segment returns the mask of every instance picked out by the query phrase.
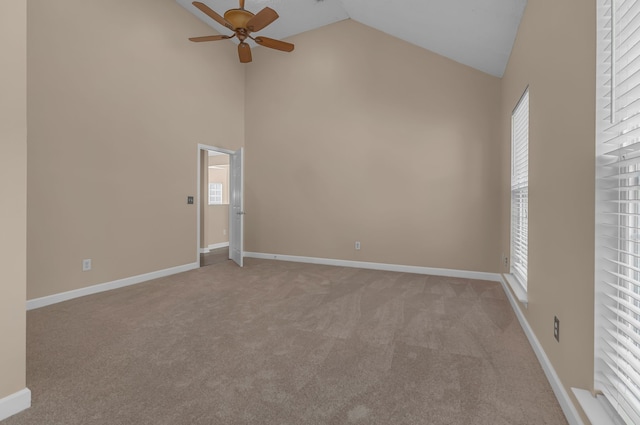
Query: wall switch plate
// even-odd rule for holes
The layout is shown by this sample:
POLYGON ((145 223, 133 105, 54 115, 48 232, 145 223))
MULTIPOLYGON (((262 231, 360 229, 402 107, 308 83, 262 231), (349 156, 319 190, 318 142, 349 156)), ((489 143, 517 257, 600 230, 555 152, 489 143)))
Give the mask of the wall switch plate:
POLYGON ((188 204, 194 204, 194 197, 192 196, 188 196, 187 201, 188 204))
POLYGON ((83 259, 82 262, 82 271, 87 271, 91 270, 92 266, 92 260, 90 259, 83 259))
POLYGON ((360 250, 361 245, 360 241, 356 241, 355 244, 355 250, 360 250))
POLYGON ((554 315, 554 337, 559 343, 559 320, 556 315, 555 317, 554 315))

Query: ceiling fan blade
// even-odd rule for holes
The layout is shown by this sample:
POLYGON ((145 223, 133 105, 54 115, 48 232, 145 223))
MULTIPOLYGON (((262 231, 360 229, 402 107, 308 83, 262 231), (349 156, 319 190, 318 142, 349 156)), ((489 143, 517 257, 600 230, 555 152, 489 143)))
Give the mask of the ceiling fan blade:
POLYGON ((243 42, 241 42, 238 46, 238 50, 239 58, 241 63, 248 63, 252 61, 252 56, 250 47, 247 43, 243 42))
POLYGON ((265 7, 248 21, 246 25, 247 29, 252 32, 259 31, 267 26, 277 19, 278 19, 279 15, 272 9, 268 7, 265 7))
POLYGON ((208 16, 210 17, 220 24, 228 28, 234 32, 234 27, 220 15, 211 9, 203 3, 196 1, 195 0, 192 4, 208 16))
POLYGON ((189 38, 190 41, 195 42, 201 42, 214 41, 233 38, 235 36, 217 35, 211 35, 213 36, 209 36, 195 37, 189 38))
POLYGON ((294 50, 294 44, 289 43, 274 39, 266 37, 257 37, 253 40, 259 44, 266 47, 283 51, 290 52, 294 50))

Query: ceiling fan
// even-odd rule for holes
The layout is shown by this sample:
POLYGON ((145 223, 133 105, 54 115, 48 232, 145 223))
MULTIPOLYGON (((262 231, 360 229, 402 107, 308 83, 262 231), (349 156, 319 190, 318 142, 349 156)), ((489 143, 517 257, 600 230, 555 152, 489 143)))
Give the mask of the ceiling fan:
POLYGON ((244 41, 248 38, 263 46, 287 52, 291 52, 294 48, 293 44, 270 38, 259 36, 255 38, 250 34, 261 30, 276 20, 279 16, 273 9, 266 7, 256 14, 254 14, 244 9, 245 0, 239 0, 239 8, 228 10, 221 16, 202 2, 196 1, 192 3, 197 8, 220 24, 234 32, 234 35, 217 35, 189 38, 190 41, 196 42, 215 41, 237 37, 240 42, 238 46, 238 51, 240 62, 245 63, 251 62, 252 58, 250 46, 244 41))

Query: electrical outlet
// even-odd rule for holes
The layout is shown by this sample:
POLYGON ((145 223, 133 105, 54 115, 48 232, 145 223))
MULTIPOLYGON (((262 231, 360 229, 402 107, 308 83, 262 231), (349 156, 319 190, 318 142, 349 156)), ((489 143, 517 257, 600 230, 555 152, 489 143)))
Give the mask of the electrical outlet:
POLYGON ((82 271, 90 271, 92 267, 92 260, 90 259, 83 259, 82 262, 82 271))
POLYGON ((554 337, 559 343, 559 320, 556 315, 555 317, 554 315, 554 337))
POLYGON ((188 196, 187 199, 187 204, 194 204, 194 197, 192 196, 188 196))
POLYGON ((507 269, 508 269, 509 265, 509 261, 507 256, 503 254, 502 255, 504 268, 507 269))
POLYGON ((360 250, 361 246, 361 245, 360 241, 356 241, 355 244, 355 250, 360 250))
POLYGON ((223 235, 225 235, 226 237, 227 233, 227 229, 223 229, 223 235))

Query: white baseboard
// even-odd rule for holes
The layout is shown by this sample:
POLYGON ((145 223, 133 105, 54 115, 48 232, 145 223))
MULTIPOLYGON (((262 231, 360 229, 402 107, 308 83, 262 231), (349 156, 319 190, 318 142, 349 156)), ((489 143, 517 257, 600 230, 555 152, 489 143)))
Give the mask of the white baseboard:
POLYGON ((524 332, 527 337, 550 384, 567 420, 570 425, 584 425, 580 415, 551 363, 543 348, 525 317, 507 283, 502 277, 500 281, 514 311, 524 332))
POLYGON ((244 252, 244 257, 306 263, 367 269, 410 273, 474 279, 501 282, 502 280, 500 274, 496 273, 479 272, 471 271, 449 269, 415 266, 391 264, 345 260, 298 256, 248 252, 244 252))
POLYGON ((201 248, 200 251, 200 253, 208 253, 212 250, 213 250, 230 246, 229 245, 229 242, 221 242, 223 243, 212 244, 205 248, 201 248))
POLYGON ((22 389, 22 390, 0 399, 0 421, 1 421, 22 411, 28 409, 31 405, 31 391, 27 388, 22 389))
POLYGON ((199 268, 199 262, 188 264, 148 273, 91 286, 61 293, 34 299, 27 301, 27 310, 35 309, 61 302, 80 297, 132 285, 144 282, 150 280, 167 276, 199 268))

